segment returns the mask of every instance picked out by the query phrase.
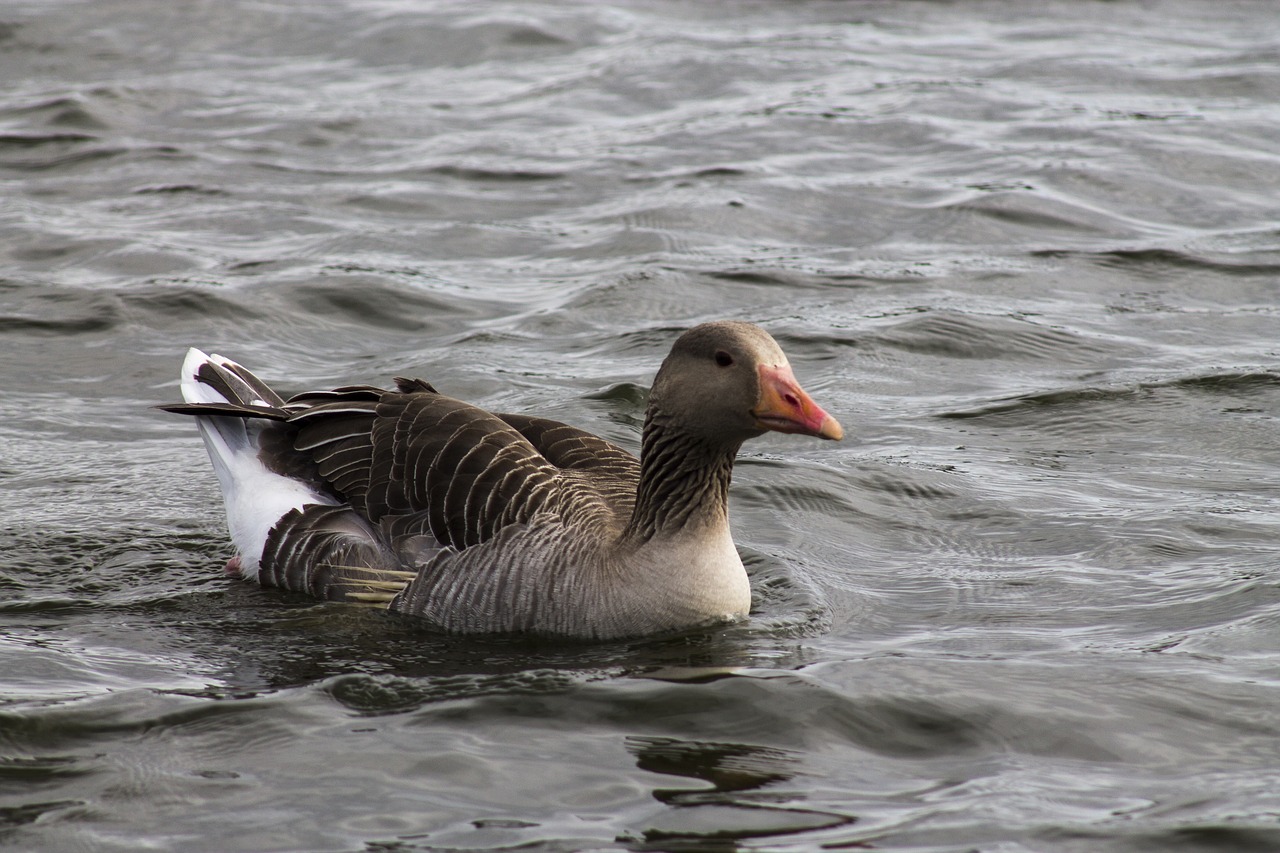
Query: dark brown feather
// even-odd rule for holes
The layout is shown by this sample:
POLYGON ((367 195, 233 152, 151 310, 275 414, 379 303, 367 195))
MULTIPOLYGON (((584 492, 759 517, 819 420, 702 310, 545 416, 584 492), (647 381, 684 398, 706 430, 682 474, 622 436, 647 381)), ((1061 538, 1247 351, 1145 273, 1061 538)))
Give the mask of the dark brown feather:
POLYGON ((314 462, 318 474, 336 494, 393 539, 430 534, 439 544, 461 549, 487 541, 504 526, 526 520, 538 512, 551 511, 567 518, 599 513, 613 504, 624 517, 631 512, 639 462, 615 444, 551 420, 518 416, 496 416, 470 404, 437 393, 427 382, 397 379, 401 392, 362 387, 294 396, 287 403, 295 453, 314 462))

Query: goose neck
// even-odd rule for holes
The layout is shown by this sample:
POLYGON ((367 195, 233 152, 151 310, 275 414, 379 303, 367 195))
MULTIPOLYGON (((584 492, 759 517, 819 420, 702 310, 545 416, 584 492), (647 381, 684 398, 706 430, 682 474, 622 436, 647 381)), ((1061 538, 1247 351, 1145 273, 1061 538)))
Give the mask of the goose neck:
POLYGON ((628 535, 646 541, 656 536, 672 536, 686 530, 727 525, 728 494, 734 459, 741 442, 725 443, 708 440, 681 429, 668 418, 650 410, 647 416, 642 438, 641 471, 634 512, 627 531, 628 535))

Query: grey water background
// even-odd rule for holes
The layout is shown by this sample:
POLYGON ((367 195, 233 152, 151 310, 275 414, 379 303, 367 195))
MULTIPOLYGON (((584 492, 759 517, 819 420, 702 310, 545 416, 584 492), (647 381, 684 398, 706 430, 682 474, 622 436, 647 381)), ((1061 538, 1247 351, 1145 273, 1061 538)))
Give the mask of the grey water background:
POLYGON ((1280 849, 1280 15, 1272 2, 543 2, 8 0, 0 8, 0 839, 8 849, 117 851, 600 850, 1239 851, 1280 849), (842 445, 770 435, 748 445, 734 474, 732 520, 757 596, 750 622, 689 635, 598 645, 440 637, 368 608, 319 603, 223 578, 228 549, 217 487, 191 423, 148 408, 176 398, 176 370, 189 344, 234 356, 286 390, 415 375, 497 410, 544 412, 636 448, 647 382, 679 330, 721 316, 762 322, 784 344, 805 387, 847 427, 842 445))

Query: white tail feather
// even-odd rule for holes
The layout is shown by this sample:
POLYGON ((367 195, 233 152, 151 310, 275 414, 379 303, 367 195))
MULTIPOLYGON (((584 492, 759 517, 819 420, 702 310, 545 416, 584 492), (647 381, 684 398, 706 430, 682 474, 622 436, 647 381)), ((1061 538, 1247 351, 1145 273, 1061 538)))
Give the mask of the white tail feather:
MULTIPOLYGON (((241 572, 248 578, 256 578, 268 533, 280 518, 291 510, 310 504, 335 504, 331 498, 316 492, 305 483, 270 471, 258 457, 259 439, 266 422, 227 416, 200 416, 196 420, 224 496, 229 532, 240 558, 241 572)), ((184 400, 189 403, 231 403, 267 405, 263 400, 229 400, 196 377, 205 363, 221 367, 238 365, 218 355, 208 355, 192 347, 182 365, 181 389, 184 400)))

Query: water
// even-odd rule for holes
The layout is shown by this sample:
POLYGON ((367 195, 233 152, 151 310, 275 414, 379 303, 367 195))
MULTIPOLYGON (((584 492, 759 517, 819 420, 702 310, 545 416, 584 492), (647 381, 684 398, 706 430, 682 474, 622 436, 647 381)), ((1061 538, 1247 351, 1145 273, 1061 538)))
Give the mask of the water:
POLYGON ((23 850, 728 850, 1135 851, 1280 849, 1280 344, 1280 28, 1271 2, 554 3, 13 0, 0 8, 0 625, 0 845, 23 850), (227 548, 217 488, 191 423, 147 408, 176 398, 176 367, 189 344, 227 354, 289 390, 420 374, 450 393, 502 410, 544 412, 635 448, 647 382, 679 329, 719 316, 757 320, 779 337, 803 383, 849 432, 840 446, 773 435, 749 444, 735 472, 731 515, 758 600, 749 623, 676 637, 595 646, 439 637, 371 609, 320 603, 224 579, 227 548))

